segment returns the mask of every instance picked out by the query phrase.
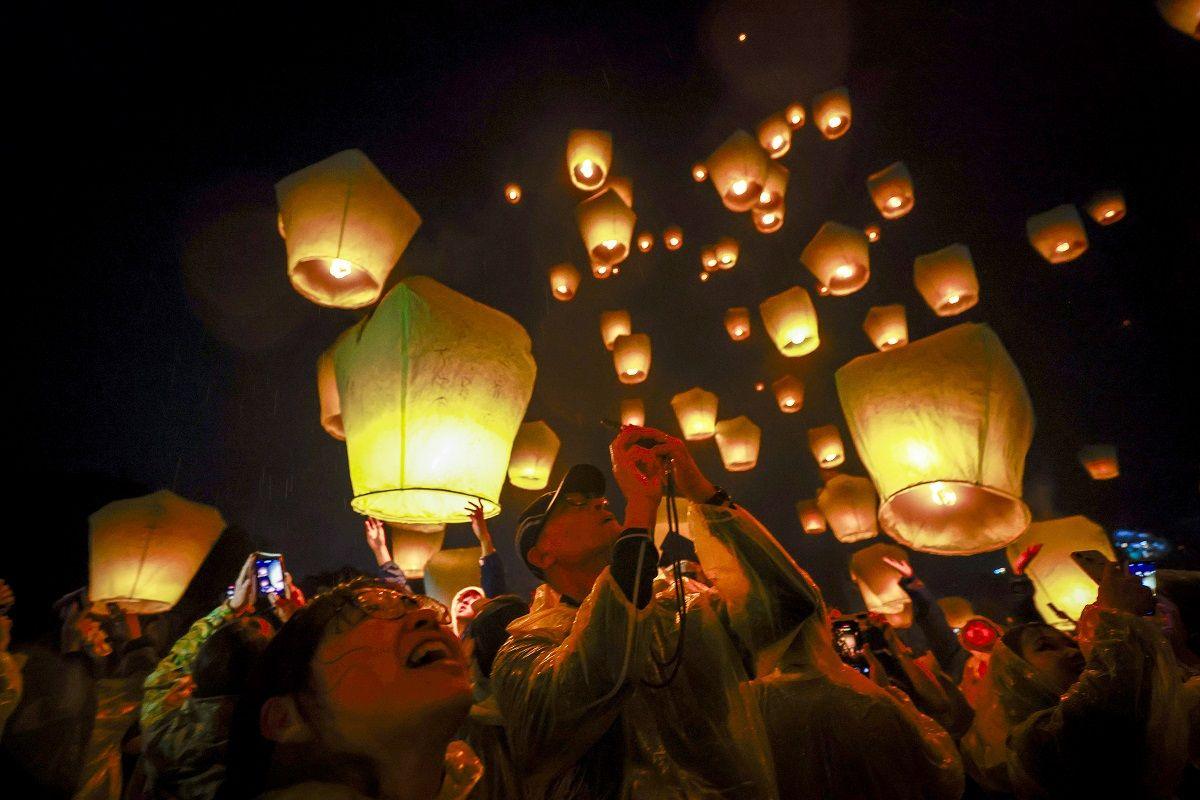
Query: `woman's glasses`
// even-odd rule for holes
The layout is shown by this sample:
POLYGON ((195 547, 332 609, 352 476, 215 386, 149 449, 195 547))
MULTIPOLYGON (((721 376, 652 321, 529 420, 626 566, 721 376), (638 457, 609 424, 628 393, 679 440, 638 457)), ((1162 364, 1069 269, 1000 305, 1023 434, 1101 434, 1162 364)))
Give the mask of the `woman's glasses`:
POLYGON ((439 625, 451 625, 451 618, 448 609, 438 601, 423 596, 407 594, 399 590, 386 587, 368 586, 344 591, 335 599, 338 615, 345 619, 344 612, 351 609, 355 610, 365 617, 386 620, 398 620, 411 611, 427 609, 435 612, 439 625))

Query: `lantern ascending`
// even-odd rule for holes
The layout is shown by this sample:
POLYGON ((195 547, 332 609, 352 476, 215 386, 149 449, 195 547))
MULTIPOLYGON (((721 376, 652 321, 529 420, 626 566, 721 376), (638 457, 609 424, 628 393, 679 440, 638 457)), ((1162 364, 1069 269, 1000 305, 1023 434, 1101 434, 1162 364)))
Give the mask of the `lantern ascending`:
POLYGON ((594 265, 611 267, 620 263, 628 256, 636 215, 614 189, 609 188, 577 205, 576 216, 581 235, 594 265))
POLYGON ((670 226, 664 231, 663 238, 666 249, 670 251, 675 251, 682 247, 683 241, 683 231, 677 226, 670 226))
POLYGON ((351 329, 334 350, 351 482, 355 495, 350 504, 357 512, 391 522, 410 523, 465 522, 467 500, 481 502, 488 517, 499 513, 499 498, 513 441, 531 395, 536 370, 527 333, 515 320, 425 277, 411 277, 391 289, 372 315, 351 329))
POLYGON ((333 346, 318 357, 317 368, 318 395, 320 414, 320 421, 323 428, 330 436, 341 441, 346 439, 342 421, 338 389, 333 357, 333 346))
POLYGON ((854 552, 850 559, 850 574, 858 587, 868 611, 899 618, 907 617, 908 625, 901 624, 895 627, 906 627, 911 626, 912 598, 900 584, 901 574, 883 558, 907 562, 908 554, 901 548, 893 544, 877 543, 854 552))
POLYGON ((287 268, 293 287, 302 295, 320 305, 342 308, 361 308, 378 300, 386 279, 422 222, 419 215, 361 151, 348 149, 290 175, 276 184, 280 223, 286 232, 287 268))
POLYGON ((973 554, 998 549, 1019 536, 1030 520, 1030 511, 1021 498, 1024 459, 1032 438, 1033 412, 1022 378, 996 335, 986 325, 962 324, 903 347, 854 359, 835 373, 841 405, 859 455, 873 479, 881 497, 880 524, 898 541, 916 550, 947 555, 973 554))
POLYGON ((530 490, 541 490, 547 485, 550 473, 560 447, 560 439, 544 421, 522 423, 513 443, 508 470, 509 482, 518 488, 530 490))
POLYGON ((650 232, 646 231, 639 234, 637 238, 637 246, 639 251, 644 253, 648 252, 652 249, 654 241, 653 235, 650 232))
POLYGON ((1084 447, 1079 453, 1079 460, 1093 480, 1108 480, 1119 477, 1119 464, 1116 447, 1110 445, 1101 444, 1084 447))
POLYGON ((1104 226, 1112 224, 1123 219, 1126 213, 1126 207, 1123 195, 1119 191, 1112 190, 1095 193, 1087 205, 1087 211, 1090 217, 1098 224, 1104 226))
POLYGON ((786 117, 782 114, 769 117, 761 122, 757 129, 758 142, 762 149, 766 151, 770 158, 777 159, 787 154, 791 146, 792 128, 786 117))
POLYGON ((772 383, 772 389, 780 410, 784 413, 794 413, 800 411, 803 406, 804 394, 804 385, 801 380, 787 373, 772 383))
POLYGON ((735 307, 727 309, 724 319, 725 327, 731 339, 735 341, 741 341, 747 339, 750 334, 750 313, 747 307, 735 307))
POLYGON ((700 258, 704 272, 713 272, 720 268, 718 259, 716 255, 715 248, 709 247, 705 247, 701 252, 700 258))
POLYGON ((759 306, 765 329, 780 352, 785 356, 796 357, 810 354, 820 345, 816 313, 811 298, 802 287, 793 287, 763 301, 759 306))
POLYGON ((864 321, 863 329, 876 348, 881 351, 885 351, 894 347, 904 346, 908 341, 908 333, 905 308, 899 304, 871 307, 864 321))
POLYGON ((796 510, 802 528, 806 534, 815 535, 823 533, 827 530, 827 523, 824 515, 818 507, 815 500, 806 499, 796 502, 796 510))
POLYGON ((844 296, 859 290, 866 284, 870 276, 868 248, 868 239, 861 230, 834 222, 825 222, 801 253, 800 260, 822 285, 827 286, 831 295, 844 296))
POLYGON ((603 280, 608 278, 617 273, 617 267, 600 264, 591 263, 590 267, 593 277, 599 280, 603 280))
POLYGON ((507 202, 514 205, 519 204, 522 198, 522 191, 520 186, 515 183, 509 183, 504 188, 504 195, 507 202))
POLYGON ((772 233, 778 231, 782 226, 786 213, 785 206, 781 205, 772 210, 768 211, 751 210, 752 219, 756 229, 761 233, 772 233))
POLYGON ((1035 215, 1029 218, 1026 225, 1028 238, 1033 247, 1051 264, 1057 264, 1069 262, 1081 256, 1087 250, 1088 242, 1081 218, 1075 206, 1071 204, 1063 204, 1043 213, 1035 215))
POLYGON ((965 626, 970 619, 977 616, 970 601, 962 597, 956 596, 944 596, 937 599, 938 605, 946 619, 947 624, 956 632, 965 626))
POLYGON ((477 547, 450 548, 439 550, 430 557, 425 565, 423 578, 425 595, 431 597, 449 608, 453 619, 456 611, 453 606, 453 600, 458 593, 468 587, 477 587, 482 583, 481 576, 480 551, 477 547))
POLYGON ((975 306, 979 297, 979 286, 970 251, 965 245, 954 244, 937 251, 919 256, 914 261, 914 284, 931 309, 939 316, 944 317, 957 315, 975 306))
POLYGON ((756 465, 760 447, 761 429, 745 416, 740 416, 733 419, 720 421, 716 424, 715 435, 719 451, 726 470, 732 472, 748 471, 756 465))
POLYGON ((846 133, 851 125, 851 105, 848 90, 844 87, 837 87, 814 97, 811 104, 811 109, 814 123, 823 136, 829 140, 837 139, 846 133))
POLYGON ((769 158, 748 133, 739 130, 732 135, 707 159, 706 164, 713 185, 725 206, 734 212, 744 212, 753 207, 758 198, 766 178, 769 158))
POLYGON ((1116 560, 1113 549, 1105 530, 1084 516, 1072 516, 1053 520, 1033 523, 1020 537, 1007 546, 1006 554, 1011 565, 1030 545, 1039 544, 1043 546, 1025 570, 1035 586, 1034 601, 1039 612, 1047 623, 1065 631, 1073 631, 1084 607, 1097 599, 1098 584, 1072 560, 1071 553, 1077 551, 1097 550, 1110 560, 1116 560))
POLYGON ((702 163, 698 163, 692 166, 692 177, 697 183, 702 182, 708 178, 708 168, 702 163))
POLYGON ((844 445, 837 427, 833 425, 827 425, 808 430, 808 438, 811 451, 815 460, 821 468, 826 469, 837 467, 844 463, 845 457, 844 445))
POLYGON ((773 211, 782 211, 790 174, 789 170, 780 164, 773 162, 768 166, 767 176, 754 207, 756 215, 763 214, 773 211))
POLYGON ((685 439, 695 441, 710 438, 715 434, 718 400, 716 395, 701 388, 697 387, 685 392, 677 394, 670 401, 685 439))
POLYGON ((567 165, 570 179, 577 188, 587 191, 594 191, 603 185, 608 176, 612 158, 612 135, 606 131, 582 129, 576 129, 569 132, 566 151, 567 165))
POLYGON ((643 401, 637 398, 623 399, 620 404, 620 419, 622 425, 644 426, 645 422, 645 410, 643 401))
POLYGON ((713 250, 720 269, 731 269, 736 265, 739 253, 739 246, 737 241, 731 237, 726 236, 720 239, 714 246, 713 250))
POLYGON ((630 384, 640 383, 646 379, 651 365, 651 345, 649 335, 642 333, 617 336, 613 346, 614 365, 621 383, 630 384))
POLYGON ((571 300, 575 296, 580 280, 580 273, 572 264, 564 262, 553 266, 549 271, 548 276, 552 293, 555 299, 564 302, 571 300))
POLYGON ((869 479, 858 476, 834 475, 818 493, 816 499, 818 507, 828 522, 837 540, 844 543, 851 543, 874 537, 878 534, 876 514, 876 494, 869 479))
POLYGON ((806 117, 804 107, 800 102, 795 102, 788 105, 784 112, 784 115, 792 129, 798 129, 804 125, 806 117))
POLYGON ((915 200, 911 176, 905 164, 899 161, 867 177, 867 186, 872 199, 880 213, 886 219, 894 219, 904 216, 912 210, 915 200))
POLYGON ((869 243, 875 243, 880 239, 881 233, 880 226, 871 224, 865 227, 864 231, 869 243))
POLYGON ((608 350, 613 350, 615 340, 618 336, 627 335, 633 331, 629 312, 624 310, 610 310, 601 312, 600 321, 600 329, 603 342, 608 350))
POLYGON ((426 567, 432 556, 441 549, 445 535, 445 524, 441 523, 422 524, 418 523, 386 523, 390 535, 392 560, 399 566, 408 580, 419 580, 424 578, 426 567))

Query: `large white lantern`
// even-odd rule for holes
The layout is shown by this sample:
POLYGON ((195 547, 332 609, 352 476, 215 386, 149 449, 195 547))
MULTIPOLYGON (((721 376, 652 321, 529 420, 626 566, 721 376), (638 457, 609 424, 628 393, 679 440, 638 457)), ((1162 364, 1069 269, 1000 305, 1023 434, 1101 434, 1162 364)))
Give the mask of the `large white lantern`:
POLYGON ((636 215, 614 189, 608 188, 599 194, 580 203, 576 209, 576 217, 581 236, 593 267, 612 267, 624 261, 629 254, 636 219, 636 215))
POLYGON ((845 457, 844 446, 840 433, 835 425, 825 425, 808 430, 808 438, 811 452, 819 466, 824 469, 830 469, 843 465, 845 457))
POLYGON ((757 201, 767 176, 769 158, 754 138, 744 131, 738 130, 707 158, 706 164, 712 184, 726 207, 735 212, 749 211, 757 201))
POLYGON ((614 366, 621 383, 630 384, 640 383, 646 379, 650 368, 652 355, 650 338, 646 333, 617 336, 613 348, 614 366))
POLYGON ((883 351, 896 347, 904 346, 908 341, 908 332, 905 309, 903 305, 896 304, 885 306, 875 306, 870 309, 864 321, 863 327, 864 331, 878 350, 883 351))
POLYGON ((813 98, 810 108, 814 123, 823 136, 830 141, 836 139, 848 132, 852 121, 850 96, 846 87, 837 87, 820 94, 813 98))
POLYGON ((1072 632, 1084 607, 1096 600, 1098 585, 1071 559, 1071 553, 1076 551, 1097 550, 1110 560, 1116 560, 1110 540, 1103 528, 1082 515, 1032 523, 1021 536, 1006 547, 1006 554, 1011 565, 1030 545, 1041 544, 1042 548, 1025 569, 1034 586, 1034 603, 1046 622, 1062 630, 1072 632))

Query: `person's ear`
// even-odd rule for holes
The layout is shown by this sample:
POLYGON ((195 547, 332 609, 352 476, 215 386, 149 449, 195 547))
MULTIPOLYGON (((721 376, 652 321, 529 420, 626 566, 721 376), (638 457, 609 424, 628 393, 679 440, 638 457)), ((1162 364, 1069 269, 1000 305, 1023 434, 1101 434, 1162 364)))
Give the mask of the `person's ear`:
POLYGON ((538 545, 536 545, 527 552, 527 560, 532 564, 544 572, 557 561, 555 556, 551 553, 545 551, 538 545))
POLYGON ((264 738, 272 741, 294 743, 312 740, 312 732, 300 712, 293 697, 285 695, 269 697, 260 711, 260 731, 264 738))

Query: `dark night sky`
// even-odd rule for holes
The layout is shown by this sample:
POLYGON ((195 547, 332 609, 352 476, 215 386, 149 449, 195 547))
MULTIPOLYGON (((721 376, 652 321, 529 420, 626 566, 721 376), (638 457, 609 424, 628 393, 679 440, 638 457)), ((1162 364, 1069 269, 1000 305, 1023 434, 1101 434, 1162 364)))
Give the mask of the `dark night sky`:
MULTIPOLYGON (((711 440, 694 447, 702 466, 763 519, 840 604, 848 549, 828 536, 803 539, 792 506, 820 484, 804 435, 807 427, 841 421, 832 379, 835 368, 872 348, 859 327, 870 305, 904 302, 914 339, 966 320, 992 324, 1026 378, 1038 426, 1026 469, 1026 494, 1037 518, 1082 512, 1104 523, 1193 536, 1198 518, 1195 365, 1200 172, 1200 45, 1165 26, 1149 3, 961 2, 832 2, 700 5, 563 3, 539 16, 514 3, 441 3, 425 18, 400 3, 379 11, 283 9, 262 20, 197 4, 181 15, 92 8, 37 30, 44 41, 25 81, 38 105, 25 121, 31 149, 10 162, 18 175, 29 168, 48 198, 33 207, 56 231, 42 239, 55 273, 36 325, 21 334, 36 377, 31 419, 16 426, 34 437, 27 502, 69 531, 57 582, 82 573, 86 557, 83 517, 107 499, 162 487, 213 504, 265 546, 281 549, 298 575, 345 563, 369 566, 350 492, 344 449, 318 427, 315 358, 357 315, 313 306, 290 289, 274 220, 273 182, 340 149, 361 147, 415 206, 426 220, 394 274, 426 274, 518 318, 532 336, 540 374, 527 419, 546 419, 563 440, 556 475, 570 462, 606 460, 607 431, 595 423, 627 395, 645 398, 650 422, 675 430, 668 397, 697 384, 719 393, 723 418, 746 413, 765 430, 758 469, 725 474, 711 440), (897 159, 907 162, 916 184, 916 210, 883 228, 867 288, 849 297, 817 299, 823 342, 816 354, 788 363, 761 332, 736 345, 722 331, 722 312, 797 284, 813 288, 798 253, 823 221, 877 222, 864 177, 897 159), (586 278, 575 302, 550 300, 544 270, 561 259, 585 266, 561 154, 570 127, 601 127, 615 134, 615 172, 633 178, 639 230, 683 225, 686 248, 633 256, 619 278, 602 283, 586 278), (835 143, 804 127, 785 162, 792 172, 785 229, 772 237, 755 234, 747 216, 726 213, 709 184, 693 184, 688 169, 734 130, 840 83, 850 87, 854 128, 835 143), (1068 266, 1048 266, 1024 240, 1027 216, 1108 187, 1124 191, 1130 215, 1109 229, 1088 224, 1091 251, 1068 266), (980 305, 959 318, 937 319, 911 286, 912 258, 954 242, 970 246, 983 290, 980 305), (638 387, 620 387, 598 333, 598 315, 605 308, 627 308, 655 345, 650 379, 638 387), (791 370, 808 384, 805 410, 785 417, 752 385, 791 370), (1092 483, 1075 460, 1078 447, 1098 440, 1120 447, 1122 478, 1092 483), (700 284, 698 247, 727 233, 743 242, 738 267, 700 284), (511 208, 500 193, 508 179, 522 183, 526 201, 511 208)), ((918 557, 918 568, 945 594, 965 592, 1003 555, 965 559, 918 557)), ((511 558, 514 515, 535 495, 506 486, 493 530, 512 573, 531 583, 511 558)), ((471 535, 460 525, 447 540, 463 546, 471 535)))

